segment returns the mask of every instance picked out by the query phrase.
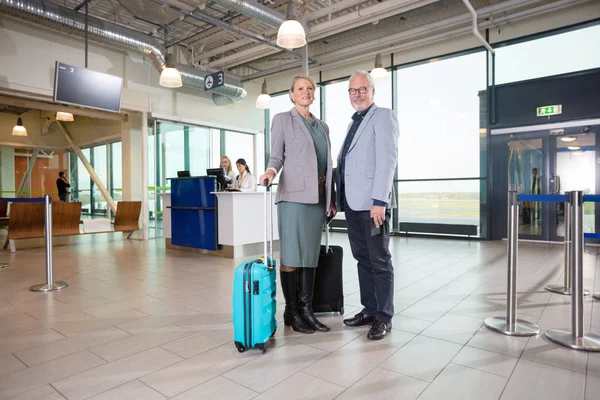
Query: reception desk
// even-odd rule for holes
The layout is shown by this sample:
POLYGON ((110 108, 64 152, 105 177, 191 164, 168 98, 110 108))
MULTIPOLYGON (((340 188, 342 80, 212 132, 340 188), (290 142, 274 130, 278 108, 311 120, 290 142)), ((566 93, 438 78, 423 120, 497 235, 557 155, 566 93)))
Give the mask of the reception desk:
MULTIPOLYGON (((217 226, 217 236, 218 248, 214 251, 203 249, 197 249, 187 246, 178 246, 173 243, 171 232, 176 231, 176 221, 172 219, 172 208, 167 208, 167 204, 171 204, 171 194, 161 194, 165 206, 163 213, 164 234, 168 248, 197 251, 207 254, 212 254, 230 258, 240 258, 261 255, 263 251, 265 211, 264 200, 264 192, 214 192, 210 194, 216 198, 217 226)), ((274 250, 278 251, 279 243, 277 217, 277 207, 273 204, 273 230, 274 250)), ((273 193, 273 203, 275 198, 273 193)))

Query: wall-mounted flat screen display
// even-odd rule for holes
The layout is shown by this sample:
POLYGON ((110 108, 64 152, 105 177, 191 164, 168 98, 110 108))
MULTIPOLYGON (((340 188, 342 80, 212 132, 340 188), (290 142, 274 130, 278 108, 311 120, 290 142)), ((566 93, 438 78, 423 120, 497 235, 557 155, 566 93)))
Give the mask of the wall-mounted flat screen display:
POLYGON ((115 112, 120 112, 120 105, 122 89, 122 78, 71 65, 57 61, 56 68, 54 91, 54 101, 58 103, 62 103, 115 112))

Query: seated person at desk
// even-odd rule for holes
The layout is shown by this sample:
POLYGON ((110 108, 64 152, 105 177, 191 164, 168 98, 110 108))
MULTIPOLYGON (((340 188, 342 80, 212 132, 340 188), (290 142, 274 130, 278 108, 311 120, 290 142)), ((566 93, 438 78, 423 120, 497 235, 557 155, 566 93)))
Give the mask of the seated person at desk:
POLYGON ((235 178, 235 175, 233 171, 232 172, 232 167, 231 162, 228 156, 222 156, 220 162, 220 167, 223 169, 226 182, 227 182, 227 186, 228 186, 232 185, 235 178))
POLYGON ((233 182, 233 187, 226 189, 229 190, 247 192, 251 192, 256 191, 256 179, 250 172, 246 162, 242 157, 236 161, 236 166, 239 172, 239 174, 233 182))

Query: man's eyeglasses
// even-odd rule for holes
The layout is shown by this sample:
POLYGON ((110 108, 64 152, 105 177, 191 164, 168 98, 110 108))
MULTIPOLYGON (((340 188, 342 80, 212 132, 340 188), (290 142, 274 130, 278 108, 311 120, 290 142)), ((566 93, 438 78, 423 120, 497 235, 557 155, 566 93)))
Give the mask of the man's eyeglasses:
POLYGON ((348 89, 348 93, 351 95, 355 95, 357 93, 361 94, 365 94, 367 91, 369 87, 370 86, 364 87, 365 86, 358 88, 357 89, 353 88, 348 89))

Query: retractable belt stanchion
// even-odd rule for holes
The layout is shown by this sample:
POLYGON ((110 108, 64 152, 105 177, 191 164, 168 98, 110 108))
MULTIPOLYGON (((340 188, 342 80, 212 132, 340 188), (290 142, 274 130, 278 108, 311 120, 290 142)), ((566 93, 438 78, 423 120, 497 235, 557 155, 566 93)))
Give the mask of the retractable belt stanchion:
POLYGON ((571 204, 570 193, 568 193, 569 198, 564 204, 564 285, 548 285, 545 289, 551 292, 567 295, 571 294, 571 218, 571 204))
POLYGON ((59 281, 57 282, 53 282, 53 273, 52 234, 52 198, 48 195, 44 195, 45 215, 45 234, 46 256, 46 283, 35 285, 30 288, 31 291, 40 292, 45 292, 63 289, 68 286, 68 283, 59 281))
POLYGON ((489 317, 484 322, 486 327, 497 332, 512 336, 533 336, 539 334, 539 327, 527 321, 517 319, 517 282, 518 248, 519 218, 518 192, 514 191, 509 192, 508 211, 508 265, 507 288, 507 308, 506 317, 489 317))
POLYGON ((571 273, 572 288, 571 293, 572 298, 571 303, 572 330, 553 329, 546 332, 547 338, 558 344, 578 350, 593 351, 600 351, 600 336, 592 334, 584 334, 583 329, 583 222, 583 191, 571 191, 571 205, 572 242, 571 253, 572 264, 571 273))

